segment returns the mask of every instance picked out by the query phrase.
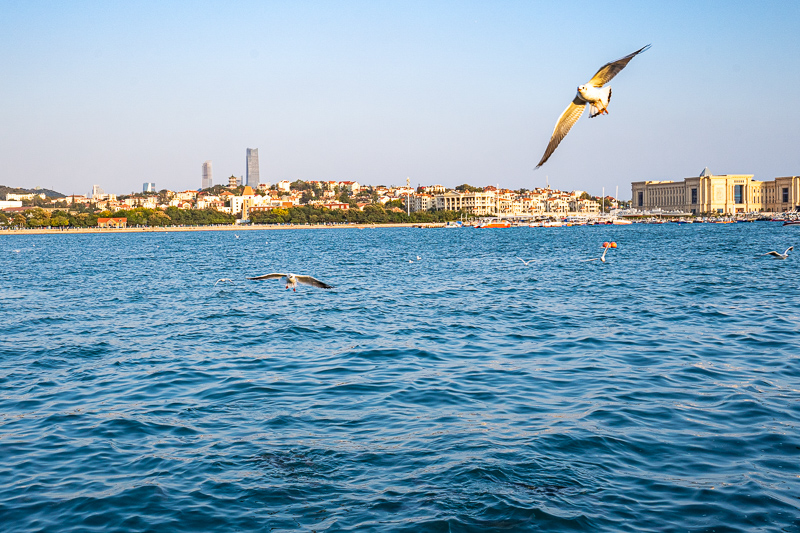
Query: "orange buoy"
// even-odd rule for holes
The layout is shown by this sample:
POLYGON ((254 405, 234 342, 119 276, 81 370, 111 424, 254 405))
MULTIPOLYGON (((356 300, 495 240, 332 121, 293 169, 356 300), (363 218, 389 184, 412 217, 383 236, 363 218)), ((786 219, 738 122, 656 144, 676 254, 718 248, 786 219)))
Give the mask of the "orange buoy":
POLYGON ((615 242, 611 242, 610 244, 612 248, 617 248, 617 243, 615 242))
POLYGON ((608 242, 603 242, 602 246, 605 248, 608 248, 610 245, 610 243, 608 242))

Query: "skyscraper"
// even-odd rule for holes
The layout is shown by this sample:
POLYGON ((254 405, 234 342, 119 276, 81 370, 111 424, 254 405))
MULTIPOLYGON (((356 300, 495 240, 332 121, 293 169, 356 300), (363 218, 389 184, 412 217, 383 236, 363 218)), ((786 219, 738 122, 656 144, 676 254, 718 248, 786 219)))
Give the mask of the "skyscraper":
POLYGON ((105 195, 105 191, 98 185, 94 184, 96 185, 93 185, 92 190, 90 193, 89 198, 98 198, 104 195, 105 195))
POLYGON ((155 185, 155 183, 150 182, 146 182, 144 183, 143 184, 143 192, 156 192, 155 185))
POLYGON ((209 188, 213 186, 212 171, 212 161, 208 160, 203 163, 202 168, 202 175, 201 188, 205 189, 209 188))
POLYGON ((247 148, 246 157, 246 184, 254 189, 258 187, 260 181, 259 176, 259 172, 258 149, 247 148))

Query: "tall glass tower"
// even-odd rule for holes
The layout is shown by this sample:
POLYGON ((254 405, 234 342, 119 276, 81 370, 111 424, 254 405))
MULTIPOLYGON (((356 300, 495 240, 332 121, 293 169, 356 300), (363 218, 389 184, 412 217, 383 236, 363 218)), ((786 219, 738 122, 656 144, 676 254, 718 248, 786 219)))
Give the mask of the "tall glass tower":
POLYGON ((246 184, 254 189, 258 187, 260 181, 259 174, 259 170, 258 149, 247 148, 246 157, 246 184))
POLYGON ((213 186, 212 171, 212 161, 208 160, 203 163, 202 168, 202 177, 201 188, 205 189, 209 188, 213 186))

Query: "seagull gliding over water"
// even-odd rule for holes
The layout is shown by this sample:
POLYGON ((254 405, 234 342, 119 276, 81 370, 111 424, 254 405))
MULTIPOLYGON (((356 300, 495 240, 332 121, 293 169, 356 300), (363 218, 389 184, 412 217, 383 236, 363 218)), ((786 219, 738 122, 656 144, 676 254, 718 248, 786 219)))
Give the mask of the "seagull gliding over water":
POLYGON ((782 259, 786 259, 788 256, 788 252, 793 250, 793 246, 788 247, 783 254, 781 254, 776 251, 771 251, 761 255, 769 255, 778 258, 782 259))
POLYGON ((611 96, 611 87, 602 87, 618 74, 630 61, 634 57, 649 48, 649 44, 626 56, 601 67, 589 82, 578 87, 576 96, 559 118, 545 152, 536 168, 541 167, 548 159, 582 114, 586 105, 590 104, 591 112, 590 117, 592 118, 600 114, 608 114, 608 106, 611 96))
POLYGON ((286 289, 292 288, 296 293, 296 288, 298 283, 309 285, 320 288, 327 289, 332 289, 333 287, 313 277, 305 275, 297 275, 290 273, 270 273, 270 274, 254 277, 247 277, 246 280, 261 280, 285 278, 286 280, 286 289))

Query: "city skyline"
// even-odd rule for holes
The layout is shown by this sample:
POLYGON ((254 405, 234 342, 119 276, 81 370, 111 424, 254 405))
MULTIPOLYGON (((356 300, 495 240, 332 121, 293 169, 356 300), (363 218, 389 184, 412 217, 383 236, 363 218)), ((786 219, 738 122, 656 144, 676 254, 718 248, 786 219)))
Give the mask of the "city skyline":
POLYGON ((747 173, 763 180, 800 173, 800 156, 794 146, 800 132, 800 109, 777 105, 800 78, 800 44, 793 36, 800 14, 797 3, 742 4, 678 2, 646 6, 622 1, 606 4, 602 25, 592 18, 569 16, 582 5, 442 3, 379 4, 345 1, 334 6, 283 2, 193 6, 152 3, 129 5, 12 3, 0 5, 0 63, 9 82, 1 86, 3 128, 0 132, 0 184, 78 192, 102 182, 108 191, 126 192, 143 179, 178 189, 196 188, 198 161, 213 160, 219 176, 243 175, 240 147, 258 145, 269 164, 259 179, 346 179, 367 183, 441 183, 445 185, 502 183, 508 188, 531 188, 550 183, 563 189, 626 190, 631 182, 691 176, 706 165, 724 173, 747 173), (569 96, 599 65, 650 42, 653 47, 615 79, 610 115, 588 120, 573 131, 543 169, 532 171, 569 96), (41 158, 41 145, 47 145, 49 157, 41 158))

